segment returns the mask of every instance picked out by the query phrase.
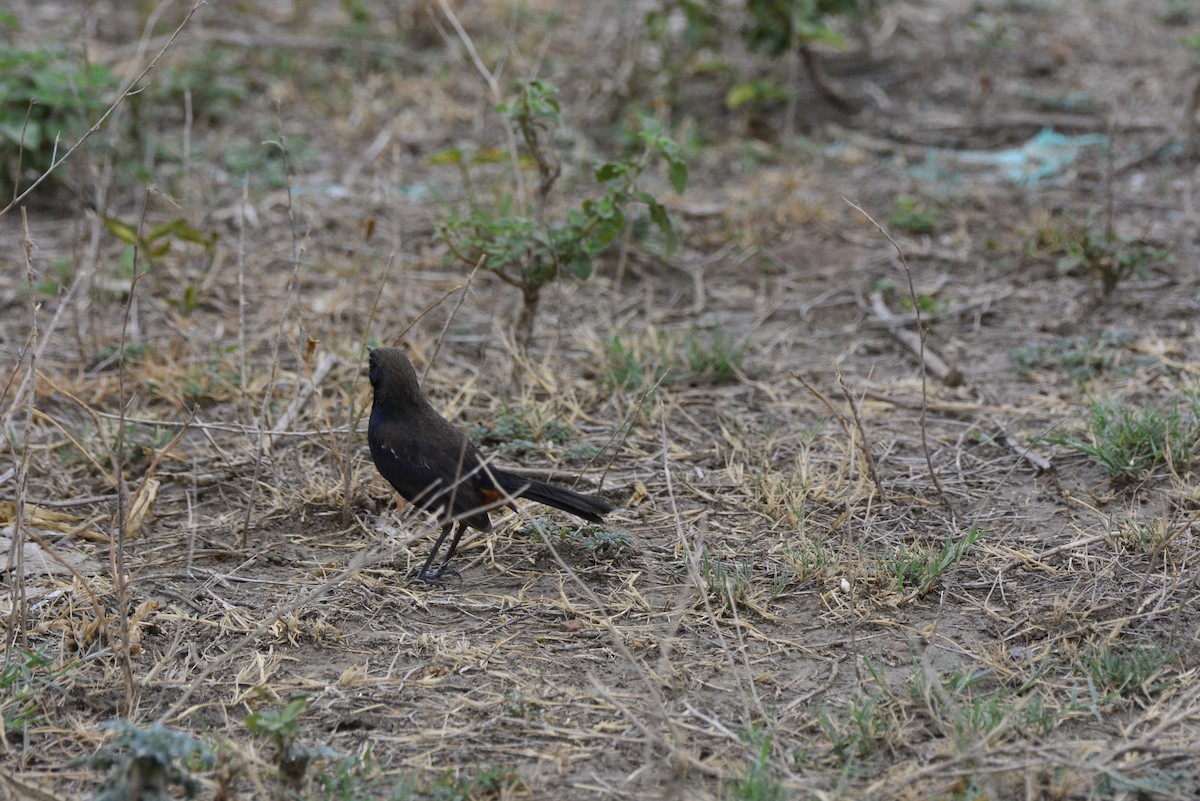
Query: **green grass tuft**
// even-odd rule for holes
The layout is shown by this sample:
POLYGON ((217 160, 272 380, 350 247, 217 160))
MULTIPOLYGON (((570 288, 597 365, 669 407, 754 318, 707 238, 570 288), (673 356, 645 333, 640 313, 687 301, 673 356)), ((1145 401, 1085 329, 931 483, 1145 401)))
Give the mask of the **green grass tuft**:
POLYGON ((1169 407, 1140 407, 1113 399, 1097 399, 1092 401, 1088 414, 1082 425, 1071 431, 1054 433, 1046 438, 1050 443, 1062 445, 1090 457, 1103 465, 1112 479, 1122 485, 1144 480, 1166 466, 1178 473, 1184 472, 1200 458, 1200 396, 1194 396, 1185 404, 1177 403, 1169 407))

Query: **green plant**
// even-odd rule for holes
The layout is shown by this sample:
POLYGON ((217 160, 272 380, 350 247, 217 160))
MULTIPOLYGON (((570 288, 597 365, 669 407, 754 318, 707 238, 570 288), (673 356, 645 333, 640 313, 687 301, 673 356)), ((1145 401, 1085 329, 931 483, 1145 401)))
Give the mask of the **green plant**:
POLYGON ((338 33, 345 38, 362 38, 370 36, 376 28, 377 21, 372 14, 371 4, 362 0, 340 0, 339 4, 348 19, 347 23, 339 29, 338 33))
POLYGON ((710 328, 693 327, 685 333, 663 332, 651 329, 634 336, 613 333, 604 342, 603 360, 598 371, 607 388, 633 392, 647 392, 657 384, 690 382, 718 384, 736 380, 748 347, 748 338, 737 339, 726 332, 717 324, 710 328))
POLYGON ((1103 297, 1108 297, 1120 282, 1134 275, 1145 278, 1150 264, 1168 262, 1173 258, 1170 252, 1115 235, 1109 225, 1107 230, 1100 231, 1090 226, 1068 229, 1067 240, 1063 246, 1063 252, 1057 263, 1059 273, 1066 274, 1082 269, 1099 281, 1103 297))
POLYGON ((882 278, 873 280, 870 285, 871 290, 879 293, 890 299, 894 299, 902 309, 912 312, 915 308, 919 308, 923 319, 927 322, 944 314, 951 306, 950 300, 923 293, 918 295, 915 304, 912 297, 906 292, 900 294, 898 285, 890 279, 882 278))
POLYGON ((817 723, 828 739, 832 753, 842 763, 866 758, 877 752, 880 746, 890 749, 895 745, 899 735, 897 721, 886 705, 881 703, 882 697, 878 695, 852 699, 846 706, 839 709, 823 708, 818 714, 817 723))
POLYGON ((810 539, 805 536, 796 540, 785 541, 783 548, 784 559, 795 573, 797 579, 803 581, 817 574, 828 566, 835 563, 834 556, 824 540, 817 538, 810 539))
POLYGON ((473 801, 477 799, 507 798, 524 787, 524 783, 514 769, 492 765, 473 775, 457 775, 447 770, 428 790, 427 796, 435 801, 473 801))
POLYGON ((550 538, 558 548, 567 547, 565 551, 585 552, 590 558, 612 560, 633 550, 633 542, 630 536, 624 532, 610 530, 598 525, 587 525, 579 527, 558 524, 544 518, 534 518, 521 527, 521 535, 537 541, 543 541, 550 538))
POLYGON ((69 286, 75 275, 75 265, 73 260, 69 258, 58 258, 51 261, 51 269, 43 273, 43 277, 34 287, 35 291, 44 295, 53 296, 61 294, 69 286))
POLYGON ((504 713, 510 717, 529 720, 540 718, 542 714, 541 708, 526 698, 523 694, 510 693, 505 695, 504 713))
POLYGON ((967 27, 974 32, 977 38, 977 46, 980 51, 985 54, 997 51, 1005 51, 1013 49, 1018 33, 1018 29, 1014 19, 1011 15, 982 12, 975 15, 968 23, 967 27))
POLYGON ((174 429, 156 425, 146 426, 127 422, 122 428, 114 424, 108 433, 109 444, 99 450, 97 457, 101 464, 110 467, 108 454, 115 453, 124 446, 126 450, 124 464, 126 469, 135 469, 149 463, 153 456, 170 442, 175 433, 174 429))
POLYGON ((540 407, 525 408, 505 404, 492 425, 480 425, 472 429, 471 436, 478 444, 497 447, 500 452, 506 455, 520 455, 537 449, 538 443, 545 442, 561 445, 577 437, 578 433, 574 428, 557 422, 540 407))
MULTIPOLYGON (((797 465, 796 471, 784 471, 768 469, 757 471, 749 478, 754 491, 753 500, 767 514, 778 520, 785 520, 798 526, 803 523, 805 516, 805 502, 811 489, 802 465, 797 465)), ((789 544, 785 543, 785 555, 789 544)))
POLYGON ((864 4, 856 0, 748 0, 746 7, 748 19, 742 30, 743 37, 751 47, 772 56, 782 55, 796 47, 821 42, 841 47, 845 41, 829 23, 828 17, 838 15, 858 15, 863 9, 864 4))
POLYGON ((1092 401, 1086 418, 1081 426, 1065 432, 1055 432, 1046 437, 1047 441, 1064 446, 1095 459, 1105 468, 1112 479, 1121 483, 1131 483, 1144 479, 1160 466, 1169 466, 1178 471, 1187 470, 1200 456, 1200 395, 1195 395, 1185 404, 1176 403, 1168 409, 1156 407, 1138 407, 1113 399, 1098 398, 1092 401))
POLYGON ((744 801, 781 801, 787 797, 784 787, 775 775, 770 766, 770 760, 773 738, 771 732, 764 727, 753 725, 747 730, 739 733, 739 740, 751 750, 752 757, 741 773, 732 783, 730 787, 732 797, 744 801))
POLYGON ((254 94, 263 70, 253 62, 252 53, 259 52, 213 43, 195 51, 193 55, 173 62, 157 73, 157 78, 145 91, 132 96, 132 106, 139 118, 160 125, 167 121, 153 119, 154 115, 181 113, 186 106, 192 110, 193 124, 222 123, 234 117, 254 94))
POLYGON ((287 702, 282 708, 261 710, 250 714, 243 721, 250 732, 268 739, 274 747, 277 776, 285 793, 294 793, 300 791, 309 768, 317 759, 329 759, 337 755, 325 745, 312 748, 299 745, 299 721, 307 707, 307 697, 300 694, 287 702))
MULTIPOLYGON (((695 73, 709 74, 729 70, 717 54, 721 45, 726 26, 717 3, 712 0, 658 0, 649 6, 644 19, 647 39, 656 46, 661 70, 661 91, 674 117, 681 107, 683 95, 681 90, 686 78, 695 73)), ((637 98, 646 86, 654 86, 660 81, 655 81, 641 70, 636 69, 631 72, 628 88, 629 96, 637 98)))
POLYGON ((710 378, 713 383, 725 383, 735 380, 749 343, 747 337, 738 341, 735 337, 727 335, 718 323, 706 332, 694 327, 685 338, 683 344, 684 355, 689 370, 698 378, 710 378))
POLYGON ((581 529, 571 531, 568 536, 573 543, 599 556, 611 556, 621 552, 632 551, 634 542, 628 533, 621 531, 614 531, 598 526, 586 526, 581 529))
POLYGON ((1041 695, 1021 695, 1028 686, 1017 689, 993 685, 995 677, 993 671, 970 668, 943 673, 936 673, 924 666, 917 666, 909 686, 913 698, 930 713, 932 720, 953 732, 958 746, 965 749, 973 747, 982 738, 997 741, 1006 736, 1046 736, 1052 731, 1057 719, 1056 711, 1047 708, 1041 695))
POLYGON ((647 340, 629 340, 616 332, 604 340, 603 363, 599 371, 603 382, 609 390, 619 389, 631 392, 644 392, 665 379, 668 368, 665 364, 665 342, 652 334, 647 340))
POLYGON ((563 451, 562 456, 563 461, 571 463, 585 463, 590 461, 600 452, 600 448, 588 440, 580 440, 582 441, 572 444, 563 451))
POLYGON ((725 92, 726 105, 730 110, 746 109, 777 101, 795 101, 796 92, 776 77, 741 76, 724 53, 731 33, 738 32, 746 46, 772 59, 801 58, 817 91, 833 104, 847 109, 851 104, 823 79, 813 46, 819 43, 841 48, 846 43, 837 29, 840 20, 856 20, 872 12, 878 0, 749 0, 744 3, 728 3, 721 0, 655 0, 644 18, 647 39, 656 46, 653 51, 658 57, 657 80, 636 70, 631 75, 629 95, 637 97, 648 86, 662 93, 648 101, 660 104, 664 98, 674 117, 683 105, 681 88, 687 76, 730 83, 725 92))
POLYGON ((731 110, 737 110, 749 106, 758 106, 771 102, 784 101, 791 97, 790 92, 770 81, 759 78, 749 81, 738 83, 731 87, 726 94, 726 105, 731 110))
MULTIPOLYGON (((516 133, 522 157, 537 168, 539 181, 531 199, 509 192, 489 207, 475 202, 467 215, 452 213, 439 229, 439 237, 448 244, 454 259, 471 268, 481 264, 506 283, 522 291, 523 305, 516 324, 517 343, 526 348, 532 336, 535 318, 543 288, 566 275, 582 280, 590 276, 596 258, 627 228, 629 207, 638 204, 644 205, 649 223, 661 234, 668 252, 675 246, 675 231, 664 205, 638 185, 639 178, 657 157, 666 162, 669 181, 680 194, 685 190, 689 172, 676 144, 652 119, 643 119, 639 137, 642 147, 641 154, 599 164, 591 173, 600 193, 558 216, 550 209, 551 194, 562 174, 560 157, 549 144, 560 123, 561 113, 554 86, 533 79, 523 84, 515 99, 497 108, 516 133), (533 212, 524 210, 532 203, 533 212)), ((461 153, 439 154, 440 161, 457 164, 465 173, 468 159, 461 153)))
POLYGON ((115 721, 104 726, 117 732, 115 740, 97 751, 88 761, 91 767, 108 773, 93 801, 169 801, 174 797, 170 788, 179 786, 188 799, 195 797, 202 786, 192 774, 196 769, 212 767, 214 759, 210 748, 185 733, 173 731, 158 723, 142 729, 127 721, 115 721))
POLYGON ((333 764, 332 770, 319 772, 316 777, 324 798, 330 801, 363 801, 377 796, 373 791, 379 777, 380 772, 368 744, 360 754, 342 759, 333 764))
MULTIPOLYGON (((214 257, 218 234, 215 230, 205 234, 181 218, 152 227, 149 231, 139 232, 138 227, 111 217, 105 217, 104 221, 110 233, 126 244, 121 261, 126 275, 132 276, 135 250, 144 261, 143 265, 152 268, 170 251, 175 243, 187 243, 201 246, 209 260, 214 257)), ((169 298, 168 302, 186 316, 193 311, 198 300, 198 290, 196 284, 185 284, 178 298, 169 298)))
POLYGON ((895 200, 896 210, 888 220, 889 225, 911 234, 925 234, 932 233, 936 226, 939 216, 936 210, 930 209, 921 199, 908 195, 900 195, 895 200))
POLYGON ((154 352, 154 347, 148 343, 129 343, 122 347, 116 344, 108 345, 100 349, 95 355, 95 362, 102 365, 119 360, 127 365, 138 360, 143 359, 154 352))
POLYGON ((0 710, 5 732, 19 732, 39 721, 45 693, 52 691, 63 693, 60 680, 78 665, 77 660, 54 669, 54 661, 41 654, 23 648, 13 648, 5 656, 0 668, 0 710))
POLYGON ((1062 367, 1076 383, 1082 383, 1115 370, 1123 374, 1129 374, 1136 363, 1153 363, 1152 358, 1146 358, 1139 362, 1124 354, 1133 341, 1133 335, 1128 332, 1107 332, 1087 337, 1068 337, 1060 338, 1049 344, 1025 344, 1012 349, 1008 357, 1020 377, 1028 378, 1034 370, 1062 367))
POLYGON ((191 403, 200 403, 221 399, 227 389, 236 385, 239 375, 235 367, 228 365, 215 365, 211 362, 205 365, 199 365, 193 368, 183 380, 182 391, 184 397, 191 403))
POLYGON ((940 299, 928 294, 919 294, 915 305, 910 295, 902 295, 898 301, 901 308, 907 311, 913 311, 915 307, 919 307, 923 320, 930 321, 945 314, 950 307, 951 301, 947 299, 940 299))
POLYGON ((1164 25, 1173 26, 1183 26, 1188 24, 1194 19, 1194 10, 1190 0, 1168 0, 1167 6, 1159 15, 1159 19, 1164 25))
POLYGON ((104 65, 89 63, 60 47, 26 49, 0 41, 0 190, 6 194, 19 187, 20 182, 37 178, 80 137, 107 106, 107 98, 119 86, 116 77, 104 65))
POLYGON ((1164 691, 1167 685, 1161 678, 1164 668, 1178 657, 1175 653, 1152 644, 1127 646, 1098 643, 1087 650, 1083 657, 1083 665, 1091 682, 1102 692, 1123 697, 1141 696, 1145 698, 1152 698, 1164 691))
POLYGON ((1170 529, 1165 518, 1146 520, 1135 518, 1123 521, 1114 528, 1111 539, 1113 545, 1135 553, 1150 556, 1168 553, 1173 545, 1173 538, 1169 535, 1170 529))
POLYGON ((869 0, 746 0, 746 21, 740 32, 748 46, 771 57, 794 54, 803 59, 813 85, 822 96, 839 107, 850 107, 849 102, 825 82, 818 68, 812 45, 822 43, 841 48, 846 42, 831 23, 833 17, 856 18, 868 13, 873 5, 869 0))
POLYGON ((751 587, 753 576, 753 567, 748 563, 732 566, 719 559, 711 557, 705 552, 701 562, 701 574, 705 581, 707 594, 722 607, 729 608, 740 605, 751 587))
POLYGON ((974 524, 964 537, 960 538, 951 537, 937 550, 925 548, 914 550, 900 548, 891 562, 887 566, 887 572, 895 579, 897 592, 911 591, 914 596, 922 595, 932 587, 946 571, 959 561, 969 548, 977 541, 983 530, 974 524))
POLYGON ((279 146, 262 141, 261 137, 240 136, 232 138, 225 143, 217 157, 227 170, 238 177, 248 176, 252 187, 264 187, 270 189, 281 189, 287 185, 289 167, 294 168, 313 159, 312 144, 304 137, 288 136, 286 140, 286 158, 279 146))

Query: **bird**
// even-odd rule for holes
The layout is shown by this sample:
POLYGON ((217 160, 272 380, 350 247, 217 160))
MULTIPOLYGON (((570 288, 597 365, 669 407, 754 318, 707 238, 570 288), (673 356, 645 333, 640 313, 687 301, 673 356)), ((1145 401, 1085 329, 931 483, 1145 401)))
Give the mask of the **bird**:
POLYGON ((372 459, 378 471, 404 499, 421 509, 436 514, 443 528, 424 564, 414 577, 424 583, 441 586, 445 575, 460 576, 455 569, 447 567, 466 528, 491 532, 490 511, 512 505, 513 498, 524 498, 560 509, 592 523, 600 523, 614 507, 602 499, 512 473, 494 466, 468 437, 445 419, 423 396, 412 364, 401 348, 375 348, 370 352, 368 376, 374 394, 367 433, 372 459), (444 559, 432 570, 435 559, 451 529, 456 529, 444 559))

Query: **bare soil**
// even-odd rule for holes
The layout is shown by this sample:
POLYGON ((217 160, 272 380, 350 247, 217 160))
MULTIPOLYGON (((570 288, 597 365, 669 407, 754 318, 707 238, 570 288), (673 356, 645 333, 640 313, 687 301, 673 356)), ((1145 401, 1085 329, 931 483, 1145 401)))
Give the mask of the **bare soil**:
MULTIPOLYGON (((168 5, 149 27, 143 9, 18 2, 13 11, 30 41, 59 41, 130 77, 166 48, 149 81, 213 70, 192 92, 129 98, 50 183, 0 218, 4 450, 0 519, 12 556, 2 592, 9 666, 36 652, 51 661, 0 686, 6 725, 0 767, 8 797, 71 798, 93 792, 102 775, 79 763, 113 736, 100 724, 118 718, 196 734, 219 751, 218 767, 198 769, 204 798, 281 798, 275 747, 246 728, 245 717, 305 694, 299 743, 332 749, 297 781, 299 797, 652 798, 1192 798, 1200 794, 1196 473, 1167 464, 1131 486, 1047 436, 1078 429, 1096 397, 1147 405, 1184 403, 1200 376, 1200 296, 1191 120, 1197 16, 1172 24, 1166 2, 946 2, 885 4, 841 52, 820 52, 825 77, 854 103, 851 111, 829 104, 800 71, 792 141, 784 102, 730 112, 724 82, 692 65, 683 74, 672 130, 686 145, 692 180, 682 198, 654 179, 680 227, 681 247, 670 257, 614 247, 588 281, 556 283, 540 307, 535 345, 522 354, 511 336, 520 296, 489 273, 451 265, 436 226, 465 193, 459 172, 431 158, 464 142, 504 152, 506 138, 487 86, 436 2, 373 7, 371 30, 348 35, 342 7, 204 5, 167 46, 186 9, 168 5), (399 503, 371 465, 364 434, 366 344, 406 346, 434 403, 467 430, 522 411, 574 427, 568 443, 541 440, 498 461, 599 493, 619 508, 599 530, 534 505, 497 517, 493 535, 467 538, 457 564, 463 579, 434 590, 408 580, 432 541, 433 522, 399 503), (1106 294, 1086 267, 1064 271, 1053 231, 1109 228, 1165 254, 1106 294), (104 218, 147 230, 176 218, 217 239, 211 251, 177 237, 168 253, 133 256, 104 218), (680 352, 718 333, 746 349, 731 380, 683 368, 680 352), (614 337, 650 363, 675 360, 675 373, 655 389, 612 385, 614 337), (1045 130, 1067 138, 1042 174, 1015 181, 999 154, 1026 154, 1045 130), (957 378, 939 378, 894 335, 912 324, 910 283, 923 308, 924 352, 944 359, 957 378), (909 196, 932 228, 918 233, 898 213, 909 196), (362 770, 322 791, 344 757, 362 770), (599 457, 575 459, 569 449, 590 442, 599 457), (874 291, 900 323, 881 321, 874 291)), ((660 63, 636 7, 546 1, 470 4, 458 17, 486 65, 506 62, 500 85, 533 74, 561 88, 566 202, 583 193, 587 159, 610 156, 633 107, 662 107, 660 63)), ((732 44, 726 60, 783 81, 787 73, 732 44)), ((502 192, 504 163, 477 167, 475 192, 502 192)))

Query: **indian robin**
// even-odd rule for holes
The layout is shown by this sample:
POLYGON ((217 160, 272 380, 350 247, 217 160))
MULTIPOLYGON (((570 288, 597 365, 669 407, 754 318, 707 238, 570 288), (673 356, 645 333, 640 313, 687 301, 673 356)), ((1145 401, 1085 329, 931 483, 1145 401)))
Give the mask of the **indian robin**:
POLYGON ((445 420, 422 395, 414 368, 403 352, 396 348, 377 348, 370 353, 369 379, 373 389, 373 403, 367 432, 372 458, 380 474, 406 499, 421 509, 438 514, 443 528, 416 579, 438 585, 467 527, 486 532, 491 530, 489 511, 510 504, 513 498, 527 498, 571 513, 589 522, 599 522, 613 507, 602 499, 497 469, 464 434, 445 420), (457 527, 445 558, 435 571, 430 569, 443 542, 457 522, 457 527))

